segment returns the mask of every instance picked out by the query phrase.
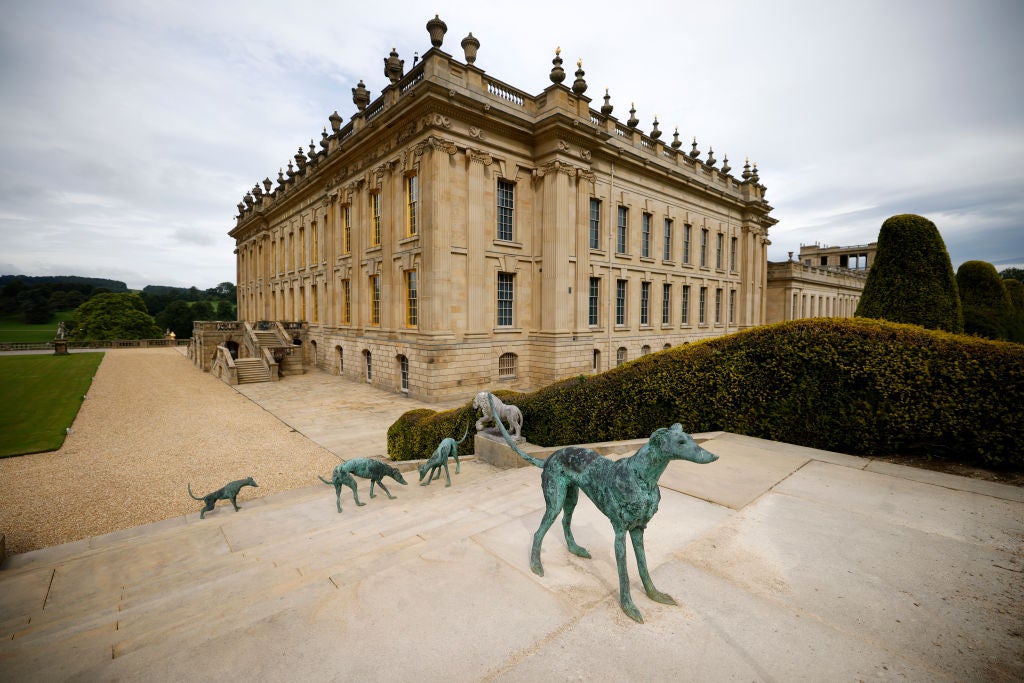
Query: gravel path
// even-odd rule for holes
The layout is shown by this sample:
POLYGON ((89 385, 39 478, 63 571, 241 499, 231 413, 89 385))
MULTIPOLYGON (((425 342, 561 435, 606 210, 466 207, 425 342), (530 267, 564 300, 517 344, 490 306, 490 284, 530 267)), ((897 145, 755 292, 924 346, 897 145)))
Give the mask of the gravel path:
POLYGON ((316 476, 331 471, 338 457, 300 434, 216 378, 198 371, 177 349, 108 350, 64 445, 59 451, 0 459, 0 531, 6 535, 7 554, 16 554, 199 511, 203 504, 188 497, 186 483, 200 496, 236 479, 253 476, 260 488, 244 488, 238 502, 316 483, 316 476))

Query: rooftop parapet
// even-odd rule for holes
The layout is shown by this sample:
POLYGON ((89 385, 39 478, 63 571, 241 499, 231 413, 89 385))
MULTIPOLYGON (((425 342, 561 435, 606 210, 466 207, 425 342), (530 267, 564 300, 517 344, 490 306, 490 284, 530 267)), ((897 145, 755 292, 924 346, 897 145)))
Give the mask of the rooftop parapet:
POLYGON ((592 109, 585 93, 588 88, 580 59, 570 88, 562 83, 566 79, 560 48, 556 49, 549 77, 553 84, 535 96, 488 75, 475 65, 481 41, 470 33, 461 43, 466 62, 460 62, 441 49, 447 26, 437 15, 426 24, 432 45, 420 59, 414 59, 410 72, 404 73, 404 63, 394 47, 384 61, 384 72, 389 81, 375 100, 361 79, 352 92, 352 101, 357 109, 343 126, 343 117, 336 111, 328 117, 331 133, 324 126, 318 150, 311 138, 308 152, 301 147, 287 165, 287 174, 281 167, 275 187, 269 176, 244 195, 238 205, 237 226, 241 225, 257 214, 269 209, 325 171, 325 160, 358 144, 363 129, 375 127, 376 121, 392 108, 404 105, 427 83, 447 89, 449 100, 464 97, 467 101, 482 102, 486 113, 534 125, 551 117, 566 117, 578 132, 591 134, 619 157, 633 158, 643 163, 654 161, 708 188, 734 196, 741 201, 767 203, 764 198, 767 188, 760 181, 756 164, 746 163, 739 178, 732 175, 727 154, 720 167, 710 146, 704 160, 695 136, 690 151, 683 151, 677 127, 670 143, 662 142, 656 114, 649 134, 640 130, 635 105, 631 105, 630 117, 624 124, 612 115, 613 108, 607 88, 600 109, 592 109))

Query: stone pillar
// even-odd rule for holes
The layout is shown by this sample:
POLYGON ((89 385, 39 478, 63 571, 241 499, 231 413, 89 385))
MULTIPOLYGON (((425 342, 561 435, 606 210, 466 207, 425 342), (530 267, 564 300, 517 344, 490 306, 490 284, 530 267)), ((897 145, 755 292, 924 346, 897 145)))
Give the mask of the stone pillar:
POLYGON ((568 289, 575 282, 570 277, 568 265, 571 247, 574 242, 575 186, 576 168, 556 160, 544 166, 537 172, 543 184, 540 251, 542 258, 541 288, 543 301, 539 326, 541 334, 568 335, 572 329, 572 299, 568 289))
POLYGON ((489 154, 467 151, 466 236, 467 243, 466 284, 467 295, 465 316, 467 337, 487 337, 494 323, 489 316, 488 296, 491 291, 490 274, 486 266, 486 252, 495 226, 485 224, 486 212, 485 198, 492 194, 486 191, 488 182, 492 182, 490 171, 493 160, 489 154))
POLYGON ((426 142, 421 152, 427 157, 422 182, 422 193, 421 202, 425 203, 425 219, 421 235, 422 251, 422 276, 420 280, 420 305, 419 336, 433 338, 454 338, 450 316, 450 302, 447 283, 451 272, 451 176, 457 149, 455 143, 432 136, 426 142))

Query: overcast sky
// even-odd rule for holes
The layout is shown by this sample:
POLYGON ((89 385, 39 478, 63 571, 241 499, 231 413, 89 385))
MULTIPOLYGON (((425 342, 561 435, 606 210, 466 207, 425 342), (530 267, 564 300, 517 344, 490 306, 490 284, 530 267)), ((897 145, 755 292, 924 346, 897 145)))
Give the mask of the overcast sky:
POLYGON ((919 213, 937 223, 955 267, 968 259, 1024 267, 1024 3, 1019 0, 676 1, 661 3, 450 2, 248 1, 207 0, 203 2, 4 0, 0 33, 0 274, 69 274, 120 279, 133 289, 153 284, 207 287, 235 279, 233 242, 228 236, 242 195, 316 138, 334 109, 347 121, 355 111, 350 90, 362 78, 374 99, 386 83, 382 60, 394 46, 407 65, 431 46, 424 24, 436 13, 449 25, 443 49, 462 60, 461 39, 470 31, 482 42, 476 67, 534 95, 547 88, 554 48, 560 46, 570 75, 580 57, 596 109, 607 86, 620 121, 634 101, 642 130, 649 131, 655 113, 668 140, 677 125, 681 139, 727 157, 738 175, 746 157, 756 161, 778 224, 770 232, 769 260, 783 260, 803 243, 847 245, 873 242, 884 219, 896 213, 919 213))

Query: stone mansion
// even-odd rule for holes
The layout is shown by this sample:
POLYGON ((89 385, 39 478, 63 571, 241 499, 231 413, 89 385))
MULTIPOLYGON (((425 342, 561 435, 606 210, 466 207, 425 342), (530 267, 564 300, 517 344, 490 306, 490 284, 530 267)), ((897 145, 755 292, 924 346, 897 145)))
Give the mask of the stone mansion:
POLYGON ((532 389, 564 377, 601 371, 654 350, 766 323, 768 229, 775 223, 755 164, 739 171, 673 136, 666 141, 656 119, 641 129, 634 107, 620 121, 605 91, 601 105, 592 106, 582 64, 569 74, 556 49, 548 87, 535 96, 494 78, 475 64, 479 42, 471 33, 461 41, 462 61, 442 49, 446 24, 435 16, 427 25, 432 47, 407 70, 395 50, 384 61, 385 87, 375 100, 362 82, 351 92, 356 111, 346 123, 335 111, 318 144, 301 149, 274 182, 268 177, 244 196, 232 235, 236 244, 239 319, 253 330, 274 326, 290 336, 304 363, 424 399, 466 396, 485 388, 532 389))

